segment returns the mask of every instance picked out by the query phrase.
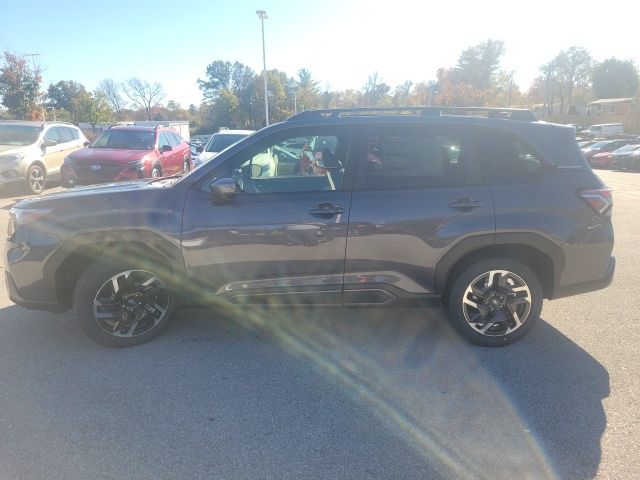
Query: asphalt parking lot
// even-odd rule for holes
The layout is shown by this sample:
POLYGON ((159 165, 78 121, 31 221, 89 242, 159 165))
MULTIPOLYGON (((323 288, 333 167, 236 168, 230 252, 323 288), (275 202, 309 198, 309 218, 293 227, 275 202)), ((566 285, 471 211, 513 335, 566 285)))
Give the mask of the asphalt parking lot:
MULTIPOLYGON (((613 285, 606 290, 546 303, 540 324, 520 343, 499 349, 476 348, 463 342, 447 326, 440 310, 406 309, 316 309, 240 310, 223 314, 199 310, 182 311, 163 337, 141 347, 119 350, 100 347, 82 335, 71 313, 59 315, 24 310, 9 301, 3 284, 0 293, 0 478, 51 479, 99 478, 286 479, 581 478, 640 479, 640 364, 638 355, 640 314, 635 303, 640 265, 640 173, 606 172, 600 176, 614 189, 617 271, 613 285)), ((4 229, 11 204, 23 193, 12 190, 0 193, 0 223, 4 229)))

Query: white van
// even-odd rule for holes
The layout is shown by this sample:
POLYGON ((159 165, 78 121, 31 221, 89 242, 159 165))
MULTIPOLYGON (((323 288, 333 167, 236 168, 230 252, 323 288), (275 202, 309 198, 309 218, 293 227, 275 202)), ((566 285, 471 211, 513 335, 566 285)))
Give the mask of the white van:
POLYGON ((599 137, 603 137, 615 135, 619 135, 624 134, 624 129, 622 123, 612 123, 608 124, 600 124, 592 125, 586 129, 583 133, 599 137))

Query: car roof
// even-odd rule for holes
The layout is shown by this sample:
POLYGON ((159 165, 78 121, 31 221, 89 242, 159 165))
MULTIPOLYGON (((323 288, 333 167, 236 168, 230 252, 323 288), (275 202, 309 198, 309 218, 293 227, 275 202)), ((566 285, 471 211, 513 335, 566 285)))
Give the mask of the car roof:
POLYGON ((255 131, 253 130, 234 130, 226 129, 215 133, 214 135, 226 135, 230 134, 237 135, 249 135, 255 133, 255 131))
POLYGON ((152 132, 156 130, 171 130, 165 127, 140 126, 136 125, 115 125, 104 131, 114 130, 135 131, 143 131, 152 132))
POLYGON ((0 124, 9 125, 29 126, 36 127, 42 127, 44 122, 40 121, 31 121, 11 120, 1 120, 0 124))
POLYGON ((0 120, 0 124, 8 125, 29 126, 34 127, 38 127, 42 128, 43 127, 52 125, 59 126, 64 126, 78 128, 77 126, 71 123, 54 121, 49 122, 35 121, 13 120, 0 120))

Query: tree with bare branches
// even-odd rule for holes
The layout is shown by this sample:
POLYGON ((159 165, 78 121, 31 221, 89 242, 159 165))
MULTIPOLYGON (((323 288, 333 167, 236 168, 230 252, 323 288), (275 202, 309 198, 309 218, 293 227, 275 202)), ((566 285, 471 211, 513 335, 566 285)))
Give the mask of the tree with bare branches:
POLYGON ((104 95, 104 98, 107 103, 115 113, 118 120, 123 120, 122 116, 123 110, 127 107, 127 103, 121 94, 121 85, 110 78, 106 78, 101 81, 97 89, 104 95))
POLYGON ((148 121, 151 120, 153 109, 161 102, 165 95, 162 85, 158 83, 151 84, 136 77, 132 77, 123 83, 123 90, 125 94, 135 105, 144 110, 148 121))

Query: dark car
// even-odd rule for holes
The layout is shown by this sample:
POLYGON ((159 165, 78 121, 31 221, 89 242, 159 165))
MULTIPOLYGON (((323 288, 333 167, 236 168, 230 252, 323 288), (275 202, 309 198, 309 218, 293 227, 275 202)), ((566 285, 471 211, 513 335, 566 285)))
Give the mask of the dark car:
POLYGON ((527 110, 407 107, 400 109, 367 109, 308 111, 254 133, 184 177, 84 188, 20 202, 11 209, 5 256, 6 280, 11 299, 22 306, 61 312, 74 306, 82 328, 95 341, 121 347, 145 342, 160 333, 168 324, 179 305, 265 305, 362 306, 443 305, 453 326, 470 342, 492 346, 504 345, 524 337, 539 318, 544 298, 553 299, 603 288, 610 284, 614 271, 611 190, 594 174, 576 145, 573 128, 540 122, 527 110), (312 169, 298 168, 302 156, 313 161, 312 169))
POLYGON ((587 147, 582 149, 583 154, 586 160, 590 162, 591 159, 594 155, 606 152, 612 152, 625 145, 629 144, 631 140, 604 140, 595 143, 587 147))
POLYGON ((189 144, 173 129, 166 127, 124 126, 110 128, 97 137, 88 147, 74 152, 65 158, 61 171, 62 186, 69 187, 127 180, 136 180, 150 177, 155 178, 189 171, 192 165, 189 144))
POLYGON ((606 168, 610 169, 612 168, 617 169, 626 168, 625 161, 628 157, 632 159, 640 154, 640 145, 628 144, 610 152, 603 152, 592 156, 589 161, 592 168, 606 168))
POLYGON ((628 170, 633 170, 637 171, 640 170, 640 144, 633 144, 619 149, 614 152, 611 163, 612 168, 616 168, 628 170))

